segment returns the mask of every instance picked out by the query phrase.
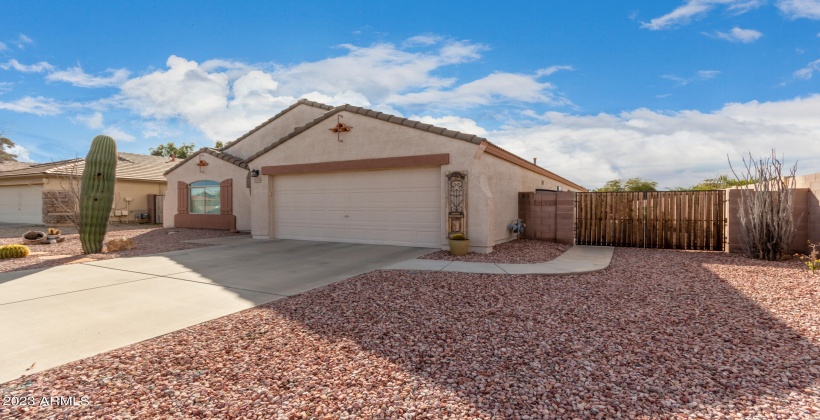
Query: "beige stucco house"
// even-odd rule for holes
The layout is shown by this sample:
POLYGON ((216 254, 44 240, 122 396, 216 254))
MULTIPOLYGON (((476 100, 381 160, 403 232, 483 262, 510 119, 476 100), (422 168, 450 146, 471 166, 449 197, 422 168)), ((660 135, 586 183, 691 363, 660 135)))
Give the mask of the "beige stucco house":
MULTIPOLYGON (((56 225, 69 223, 70 212, 73 205, 72 188, 77 188, 84 168, 84 159, 80 158, 41 164, 16 164, 7 163, 0 165, 0 222, 56 225)), ((169 158, 120 152, 116 173, 115 197, 111 215, 111 221, 136 222, 139 215, 153 213, 155 209, 148 197, 163 196, 167 187, 163 172, 177 164, 169 158)))
POLYGON ((292 239, 400 245, 445 248, 450 235, 460 231, 471 239, 471 251, 489 253, 494 245, 516 238, 507 228, 518 216, 518 192, 545 190, 586 191, 583 187, 502 149, 483 138, 351 105, 333 107, 306 100, 301 100, 220 150, 203 148, 165 173, 169 187, 166 195, 164 221, 165 227, 211 227, 250 231, 255 239, 292 239))

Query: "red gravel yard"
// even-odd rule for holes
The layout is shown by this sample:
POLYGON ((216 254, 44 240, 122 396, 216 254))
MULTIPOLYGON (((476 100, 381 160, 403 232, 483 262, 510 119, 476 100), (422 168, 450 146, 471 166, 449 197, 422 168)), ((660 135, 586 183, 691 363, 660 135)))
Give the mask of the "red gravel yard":
MULTIPOLYGON (((246 234, 248 233, 233 233, 223 230, 178 228, 174 229, 162 228, 155 225, 113 224, 108 227, 104 243, 114 239, 132 239, 135 245, 134 249, 115 252, 104 252, 96 254, 83 254, 79 236, 73 227, 61 227, 65 241, 54 244, 45 244, 27 245, 32 253, 27 257, 0 260, 0 272, 45 268, 86 261, 89 259, 96 260, 152 254, 209 246, 205 244, 190 243, 185 241, 246 234)), ((28 230, 43 231, 48 229, 41 227, 0 227, 0 245, 23 244, 22 235, 28 230)))
POLYGON ((0 406, 1 418, 144 418, 167 417, 236 418, 619 418, 714 417, 820 418, 820 275, 813 276, 797 261, 766 263, 720 253, 617 249, 611 267, 601 272, 562 276, 521 276, 399 271, 376 271, 312 291, 0 385, 3 399, 58 396, 87 397, 88 406, 0 406))

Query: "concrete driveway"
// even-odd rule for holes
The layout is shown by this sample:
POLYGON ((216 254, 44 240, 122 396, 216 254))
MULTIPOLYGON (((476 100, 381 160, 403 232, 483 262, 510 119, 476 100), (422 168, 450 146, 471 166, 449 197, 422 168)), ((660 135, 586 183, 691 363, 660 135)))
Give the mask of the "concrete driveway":
POLYGON ((267 241, 238 236, 196 241, 221 245, 140 257, 122 258, 37 270, 0 273, 0 319, 3 323, 3 332, 0 336, 0 383, 164 334, 426 254, 436 250, 421 248, 283 240, 267 241))

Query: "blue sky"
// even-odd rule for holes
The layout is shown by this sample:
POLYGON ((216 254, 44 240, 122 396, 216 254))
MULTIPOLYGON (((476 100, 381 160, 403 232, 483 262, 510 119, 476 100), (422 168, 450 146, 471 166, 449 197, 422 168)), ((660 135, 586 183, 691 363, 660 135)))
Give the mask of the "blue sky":
POLYGON ((728 171, 727 155, 737 162, 746 152, 761 157, 775 148, 790 164, 799 159, 798 174, 820 171, 820 0, 691 0, 687 1, 485 2, 327 2, 321 1, 217 2, 4 1, 0 9, 8 17, 0 30, 0 131, 17 143, 19 159, 41 162, 84 156, 92 138, 102 132, 116 137, 120 151, 140 153, 166 141, 212 146, 215 140, 232 140, 302 97, 332 104, 351 103, 476 134, 589 188, 614 178, 643 177, 659 181, 661 187, 685 186, 728 171))

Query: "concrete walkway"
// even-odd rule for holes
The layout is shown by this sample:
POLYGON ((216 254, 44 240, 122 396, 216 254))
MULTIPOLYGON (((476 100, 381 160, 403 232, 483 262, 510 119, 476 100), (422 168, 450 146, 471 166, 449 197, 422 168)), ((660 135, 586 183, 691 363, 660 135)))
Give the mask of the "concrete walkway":
POLYGON ((614 247, 576 245, 552 261, 530 264, 503 264, 417 259, 413 259, 386 267, 386 269, 420 270, 471 273, 494 274, 512 274, 516 275, 531 274, 575 274, 591 272, 602 270, 608 267, 611 261, 614 251, 614 247))

